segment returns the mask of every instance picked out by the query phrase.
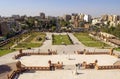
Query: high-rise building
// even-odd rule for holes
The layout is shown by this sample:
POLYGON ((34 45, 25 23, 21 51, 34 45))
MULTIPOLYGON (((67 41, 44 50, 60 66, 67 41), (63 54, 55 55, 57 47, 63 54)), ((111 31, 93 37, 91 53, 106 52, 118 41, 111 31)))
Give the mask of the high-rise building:
POLYGON ((71 15, 67 15, 67 14, 63 16, 63 18, 65 21, 69 21, 71 19, 71 15))
POLYGON ((73 21, 75 20, 75 16, 72 15, 71 18, 72 22, 73 21))
POLYGON ((117 21, 120 21, 120 15, 117 16, 117 21))
POLYGON ((95 18, 92 20, 92 24, 94 24, 92 25, 99 24, 102 22, 98 19, 100 18, 95 18))
POLYGON ((84 21, 84 14, 80 13, 79 15, 79 19, 80 21, 84 21))
POLYGON ((108 15, 106 14, 107 15, 102 15, 101 18, 102 21, 108 21, 108 15))
POLYGON ((12 15, 12 18, 16 19, 20 19, 20 15, 12 15))
POLYGON ((45 19, 45 13, 40 13, 40 17, 41 19, 45 19))
POLYGON ((117 19, 118 16, 117 15, 113 15, 113 21, 115 22, 119 21, 117 19))
POLYGON ((84 21, 89 22, 93 21, 92 20, 91 16, 89 15, 84 15, 84 21))
POLYGON ((10 32, 10 28, 8 24, 6 23, 8 22, 1 22, 0 27, 1 34, 4 35, 8 34, 10 32))
POLYGON ((108 21, 113 21, 113 16, 112 15, 108 15, 108 21))
POLYGON ((77 16, 79 14, 75 13, 72 13, 72 16, 77 16))

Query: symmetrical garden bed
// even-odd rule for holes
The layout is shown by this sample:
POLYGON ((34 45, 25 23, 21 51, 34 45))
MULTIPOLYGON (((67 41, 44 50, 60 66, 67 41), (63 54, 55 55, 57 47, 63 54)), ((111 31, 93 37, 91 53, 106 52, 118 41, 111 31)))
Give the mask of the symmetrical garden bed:
POLYGON ((110 46, 106 44, 91 37, 86 33, 75 33, 75 35, 74 33, 75 37, 77 37, 80 42, 82 42, 85 46, 92 47, 108 47, 110 46))
POLYGON ((52 41, 53 45, 72 45, 73 44, 71 39, 70 39, 68 35, 52 35, 53 40, 52 41))

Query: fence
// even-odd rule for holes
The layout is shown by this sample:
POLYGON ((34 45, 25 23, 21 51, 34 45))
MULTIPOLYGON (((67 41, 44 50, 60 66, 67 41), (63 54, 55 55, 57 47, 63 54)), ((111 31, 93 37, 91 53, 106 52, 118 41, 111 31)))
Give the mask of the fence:
POLYGON ((87 52, 84 54, 89 55, 98 55, 107 54, 108 56, 109 52, 87 52))
POLYGON ((13 71, 9 74, 7 76, 8 79, 14 79, 18 74, 19 76, 20 71, 16 70, 13 71))
POLYGON ((57 52, 53 52, 55 51, 48 53, 19 53, 19 54, 14 56, 15 59, 17 59, 23 56, 36 55, 57 55, 57 52))
POLYGON ((97 66, 95 67, 97 70, 101 70, 114 69, 120 69, 120 65, 110 65, 106 66, 97 66))

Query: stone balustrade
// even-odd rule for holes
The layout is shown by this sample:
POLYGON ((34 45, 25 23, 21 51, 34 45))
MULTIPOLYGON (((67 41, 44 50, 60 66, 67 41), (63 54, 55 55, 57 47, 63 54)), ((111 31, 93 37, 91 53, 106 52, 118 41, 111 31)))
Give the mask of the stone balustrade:
POLYGON ((13 71, 9 74, 7 74, 7 79, 14 79, 18 74, 19 76, 20 71, 16 70, 13 71))
POLYGON ((19 60, 16 64, 16 68, 18 68, 11 73, 7 75, 7 78, 9 79, 13 79, 22 72, 28 70, 33 70, 46 71, 52 71, 56 69, 63 69, 63 63, 58 63, 60 62, 56 63, 51 63, 51 62, 50 60, 48 64, 50 65, 48 66, 26 66, 22 65, 20 61, 19 60))
POLYGON ((1 42, 0 43, 0 47, 1 47, 9 43, 11 41, 9 39, 1 42))
POLYGON ((37 66, 39 67, 32 66, 28 66, 26 67, 22 67, 22 70, 36 70, 45 71, 49 71, 50 69, 50 67, 43 67, 37 66))
POLYGON ((63 65, 61 64, 54 64, 55 68, 58 69, 63 69, 63 65))
POLYGON ((120 69, 120 65, 110 65, 106 66, 96 66, 95 68, 98 70, 102 70, 115 69, 120 69))
POLYGON ((108 56, 109 52, 86 52, 85 55, 98 55, 107 54, 108 56))
POLYGON ((82 51, 77 51, 77 54, 84 54, 84 52, 82 51))
POLYGON ((23 53, 22 50, 20 50, 18 55, 16 55, 15 54, 14 59, 17 59, 23 56, 36 55, 57 55, 57 51, 49 51, 48 53, 44 52, 34 53, 23 53))

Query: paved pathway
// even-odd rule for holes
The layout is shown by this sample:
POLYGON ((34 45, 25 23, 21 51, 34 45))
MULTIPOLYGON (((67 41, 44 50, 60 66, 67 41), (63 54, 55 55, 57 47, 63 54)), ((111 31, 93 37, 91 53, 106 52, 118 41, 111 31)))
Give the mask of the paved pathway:
POLYGON ((68 33, 68 34, 72 41, 74 45, 79 45, 83 47, 84 47, 86 46, 82 44, 72 33, 68 33))
POLYGON ((74 74, 75 70, 57 70, 53 71, 38 71, 34 72, 34 70, 32 73, 32 70, 30 74, 30 72, 25 72, 25 73, 20 75, 18 79, 120 79, 120 71, 118 70, 78 70, 78 75, 76 75, 74 74))

